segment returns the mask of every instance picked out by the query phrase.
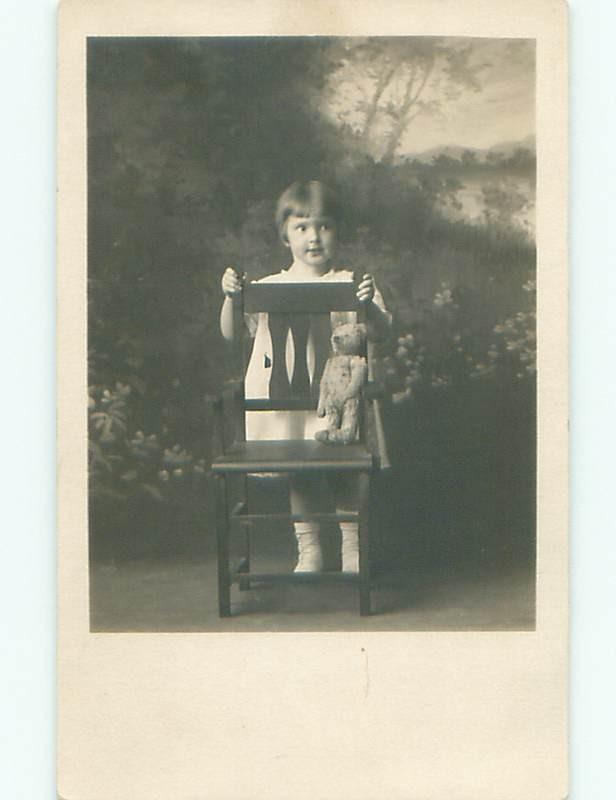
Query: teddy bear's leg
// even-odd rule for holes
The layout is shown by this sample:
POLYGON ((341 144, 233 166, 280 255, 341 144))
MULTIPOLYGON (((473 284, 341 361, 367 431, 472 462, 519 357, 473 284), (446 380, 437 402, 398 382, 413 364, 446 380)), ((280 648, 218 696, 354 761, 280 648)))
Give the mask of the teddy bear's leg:
POLYGON ((340 428, 333 433, 330 433, 330 441, 334 441, 346 444, 350 443, 355 440, 357 435, 359 412, 359 398, 353 398, 346 401, 344 406, 340 428))
POLYGON ((315 434, 315 438, 319 441, 325 442, 330 441, 336 441, 335 437, 341 424, 341 415, 340 410, 334 407, 327 408, 327 411, 325 421, 326 429, 317 431, 315 434))

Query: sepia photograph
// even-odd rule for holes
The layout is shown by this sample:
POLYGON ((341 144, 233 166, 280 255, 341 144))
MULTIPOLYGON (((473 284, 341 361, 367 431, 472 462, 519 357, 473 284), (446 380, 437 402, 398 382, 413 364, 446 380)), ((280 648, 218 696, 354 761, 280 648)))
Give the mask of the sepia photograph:
POLYGON ((535 630, 537 447, 536 190, 536 40, 529 38, 454 36, 317 36, 88 36, 87 41, 87 311, 89 620, 92 632, 465 631, 531 631, 535 630))
POLYGON ((58 796, 89 799, 245 798, 555 800, 567 795, 568 423, 567 296, 567 10, 562 0, 437 0, 343 0, 310 6, 284 0, 228 0, 224 6, 190 0, 65 0, 60 9, 58 71, 58 796))

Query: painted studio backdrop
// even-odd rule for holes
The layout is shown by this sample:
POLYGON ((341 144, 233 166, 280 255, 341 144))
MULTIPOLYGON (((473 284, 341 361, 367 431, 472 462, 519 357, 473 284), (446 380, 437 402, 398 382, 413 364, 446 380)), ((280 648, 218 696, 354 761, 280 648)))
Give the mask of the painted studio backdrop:
MULTIPOLYGON (((527 40, 428 38, 93 38, 88 43, 88 193, 89 454, 91 621, 97 630, 221 630, 215 611, 215 547, 209 469, 213 424, 206 399, 222 387, 225 352, 218 327, 222 271, 233 264, 255 279, 288 265, 288 252, 280 242, 273 220, 274 203, 282 190, 294 180, 322 179, 338 191, 344 211, 338 262, 373 275, 394 320, 394 332, 381 358, 388 391, 383 410, 393 470, 377 479, 375 568, 382 577, 381 613, 360 624, 377 629, 531 629, 534 625, 535 502, 535 195, 534 42, 527 40)), ((361 622, 336 616, 336 600, 319 619, 309 597, 302 614, 290 615, 289 627, 351 627, 361 622)), ((245 615, 242 630, 285 627, 284 597, 262 601, 270 616, 245 615)), ((277 531, 272 550, 286 559, 291 535, 277 531)), ((354 603, 340 592, 339 609, 354 603)))

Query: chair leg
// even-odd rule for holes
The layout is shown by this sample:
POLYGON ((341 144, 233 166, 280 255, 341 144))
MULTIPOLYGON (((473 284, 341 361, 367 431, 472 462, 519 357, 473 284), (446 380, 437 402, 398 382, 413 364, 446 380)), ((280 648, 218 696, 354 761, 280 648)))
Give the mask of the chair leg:
POLYGON ((371 615, 370 576, 370 559, 369 536, 370 508, 370 472, 361 472, 359 476, 359 570, 360 574, 359 589, 359 608, 361 616, 371 615))
MULTIPOLYGON (((243 553, 237 573, 241 574, 250 571, 250 559, 251 541, 250 537, 252 529, 252 524, 239 526, 242 528, 241 533, 243 534, 244 542, 243 553)), ((246 475, 242 475, 240 484, 241 488, 241 500, 244 504, 244 508, 249 508, 248 489, 248 479, 246 475)), ((240 577, 238 586, 240 591, 245 591, 250 589, 250 579, 240 577)))
MULTIPOLYGON (((251 526, 246 526, 244 529, 245 544, 244 545, 244 555, 239 573, 246 572, 250 573, 250 538, 251 526)), ((245 591, 250 589, 250 582, 249 578, 244 578, 240 577, 239 582, 239 587, 240 591, 245 591)))
POLYGON ((231 616, 229 561, 229 525, 226 476, 222 475, 215 475, 216 495, 217 544, 218 570, 218 594, 219 616, 222 618, 231 616))

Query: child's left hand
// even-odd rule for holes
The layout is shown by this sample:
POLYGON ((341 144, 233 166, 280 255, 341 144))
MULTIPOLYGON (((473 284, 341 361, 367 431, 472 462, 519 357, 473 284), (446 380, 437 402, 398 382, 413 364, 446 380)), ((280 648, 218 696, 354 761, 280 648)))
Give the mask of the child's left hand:
POLYGON ((373 300, 375 293, 375 285, 373 277, 369 274, 364 274, 358 287, 357 296, 358 300, 362 303, 367 303, 373 300))

